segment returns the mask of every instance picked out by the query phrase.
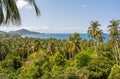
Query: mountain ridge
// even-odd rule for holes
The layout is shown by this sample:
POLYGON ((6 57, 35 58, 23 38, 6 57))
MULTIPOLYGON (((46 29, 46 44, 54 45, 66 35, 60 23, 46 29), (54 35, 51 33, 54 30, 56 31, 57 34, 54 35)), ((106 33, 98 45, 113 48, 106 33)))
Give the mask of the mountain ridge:
POLYGON ((40 34, 42 33, 31 31, 30 31, 26 29, 21 29, 19 30, 6 32, 4 31, 0 31, 0 34, 17 34, 21 35, 30 34, 40 34))
POLYGON ((0 31, 0 34, 6 34, 8 33, 4 31, 0 31))

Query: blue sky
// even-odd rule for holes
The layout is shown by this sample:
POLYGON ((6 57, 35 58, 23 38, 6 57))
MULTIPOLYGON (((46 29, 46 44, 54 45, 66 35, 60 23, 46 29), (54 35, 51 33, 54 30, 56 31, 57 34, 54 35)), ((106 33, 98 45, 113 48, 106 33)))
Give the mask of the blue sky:
POLYGON ((41 16, 37 17, 36 17, 34 9, 32 6, 28 5, 28 3, 23 0, 18 0, 17 4, 21 14, 22 20, 22 25, 18 27, 14 26, 5 27, 0 27, 0 30, 9 31, 13 30, 17 30, 23 28, 30 30, 31 30, 44 33, 72 33, 77 32, 82 33, 86 33, 90 24, 90 21, 94 21, 95 20, 99 21, 102 26, 101 25, 101 29, 104 31, 102 32, 108 32, 107 26, 109 25, 109 21, 113 19, 120 19, 120 9, 119 11, 120 5, 120 0, 36 0, 36 2, 38 6, 39 7, 41 12, 41 16))

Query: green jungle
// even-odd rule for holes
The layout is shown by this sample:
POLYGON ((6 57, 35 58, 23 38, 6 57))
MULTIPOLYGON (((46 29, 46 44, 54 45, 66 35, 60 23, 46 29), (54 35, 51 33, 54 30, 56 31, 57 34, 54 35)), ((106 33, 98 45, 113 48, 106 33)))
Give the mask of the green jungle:
MULTIPOLYGON (((120 26, 120 21, 118 20, 111 20, 108 26, 108 27, 110 38, 107 42, 103 42, 104 38, 102 29, 100 29, 101 24, 97 21, 91 21, 87 32, 91 39, 92 40, 88 40, 82 39, 78 33, 71 34, 68 39, 64 40, 60 40, 52 38, 46 39, 34 38, 30 38, 26 37, 24 38, 19 35, 0 35, 0 79, 120 79, 120 29, 119 24, 120 26)), ((21 19, 16 3, 17 0, 0 0, 0 26, 2 25, 11 23, 16 24, 21 24, 21 19)), ((36 15, 40 15, 40 12, 35 2, 35 0, 24 0, 30 3, 29 4, 34 6, 36 13, 36 15)))
POLYGON ((78 33, 75 33, 69 36, 69 38, 65 40, 59 40, 52 38, 47 39, 33 38, 29 38, 27 37, 23 38, 19 35, 10 35, 2 36, 1 34, 0 41, 0 79, 120 79, 120 49, 119 28, 119 24, 120 24, 119 20, 113 20, 109 22, 111 23, 108 27, 110 34, 110 38, 107 42, 103 42, 103 38, 104 39, 102 30, 99 27, 100 25, 98 21, 92 21, 89 28, 88 29, 88 34, 91 38, 91 40, 88 40, 82 39, 78 33))

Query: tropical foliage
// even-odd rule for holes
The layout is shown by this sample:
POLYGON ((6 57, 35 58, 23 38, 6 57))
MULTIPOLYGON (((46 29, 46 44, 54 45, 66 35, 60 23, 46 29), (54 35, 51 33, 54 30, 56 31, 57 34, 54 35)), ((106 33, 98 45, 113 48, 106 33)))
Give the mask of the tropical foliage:
MULTIPOLYGON (((7 24, 11 23, 16 24, 21 24, 21 17, 18 9, 16 3, 17 0, 0 0, 0 25, 3 24, 7 24)), ((35 0, 24 0, 30 3, 29 4, 33 5, 35 9, 36 13, 37 16, 38 14, 39 16, 40 12, 35 2, 35 0)))
POLYGON ((34 38, 30 38, 26 37, 24 38, 19 35, 13 35, 1 36, 0 45, 0 79, 119 79, 120 77, 119 72, 120 74, 120 63, 119 65, 120 59, 119 60, 120 52, 119 53, 120 46, 119 41, 120 43, 119 36, 119 21, 117 20, 113 20, 109 22, 111 23, 108 27, 108 28, 110 32, 110 38, 108 41, 104 41, 103 36, 102 30, 97 26, 101 26, 100 25, 98 21, 92 22, 92 24, 90 24, 90 27, 88 32, 92 39, 88 40, 82 39, 78 33, 71 34, 68 39, 64 40, 57 39, 51 38, 46 39, 34 38))

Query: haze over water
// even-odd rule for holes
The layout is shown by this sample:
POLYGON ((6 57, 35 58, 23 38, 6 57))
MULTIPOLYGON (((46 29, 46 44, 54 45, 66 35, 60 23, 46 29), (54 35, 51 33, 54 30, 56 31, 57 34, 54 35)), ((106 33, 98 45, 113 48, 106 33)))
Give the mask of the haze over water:
MULTIPOLYGON (((72 33, 46 33, 44 34, 29 34, 23 35, 23 37, 27 37, 38 38, 47 38, 45 39, 50 38, 60 39, 65 40, 63 39, 68 39, 71 34, 72 33)), ((87 35, 89 34, 84 34, 80 33, 80 37, 83 39, 90 40, 91 38, 87 35)), ((105 40, 104 38, 104 42, 108 41, 109 38, 109 34, 104 34, 105 40)))

